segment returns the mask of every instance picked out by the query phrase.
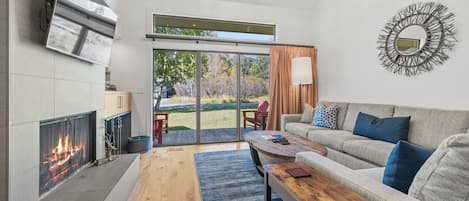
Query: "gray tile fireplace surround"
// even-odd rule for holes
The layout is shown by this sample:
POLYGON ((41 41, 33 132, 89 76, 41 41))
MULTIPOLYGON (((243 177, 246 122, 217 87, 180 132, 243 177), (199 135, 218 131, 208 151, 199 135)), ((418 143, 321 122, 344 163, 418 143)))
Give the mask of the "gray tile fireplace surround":
POLYGON ((39 201, 39 178, 40 122, 46 120, 77 114, 96 111, 96 159, 104 159, 104 111, 105 67, 84 62, 46 49, 43 44, 46 33, 40 30, 41 19, 40 15, 45 2, 41 0, 19 0, 11 1, 0 0, 0 27, 5 29, 1 29, 0 34, 0 95, 8 94, 0 97, 0 160, 9 162, 0 164, 0 201, 39 201), (8 33, 6 38, 4 33, 8 33))
POLYGON ((128 155, 120 155, 115 161, 96 167, 86 167, 82 170, 70 178, 57 188, 53 190, 42 198, 41 201, 112 201, 127 201, 127 200, 139 178, 140 160, 139 154, 130 154, 128 155))

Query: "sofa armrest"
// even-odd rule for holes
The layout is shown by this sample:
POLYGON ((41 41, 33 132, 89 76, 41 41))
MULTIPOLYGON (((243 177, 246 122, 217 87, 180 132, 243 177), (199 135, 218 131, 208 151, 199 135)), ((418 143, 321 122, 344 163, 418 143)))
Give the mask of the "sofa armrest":
POLYGON ((357 173, 351 169, 344 166, 334 161, 313 152, 301 152, 296 154, 296 162, 301 162, 306 164, 314 168, 347 187, 365 197, 371 201, 418 201, 418 200, 410 196, 392 188, 383 184, 380 182, 368 177, 363 176, 357 173))
POLYGON ((292 122, 300 122, 302 115, 303 114, 285 114, 281 115, 281 131, 285 131, 286 127, 286 124, 292 122))

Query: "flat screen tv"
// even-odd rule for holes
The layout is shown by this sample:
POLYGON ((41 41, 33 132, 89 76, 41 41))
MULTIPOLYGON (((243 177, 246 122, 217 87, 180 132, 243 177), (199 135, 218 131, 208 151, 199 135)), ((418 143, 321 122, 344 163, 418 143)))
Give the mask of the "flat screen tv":
POLYGON ((53 50, 96 64, 108 66, 110 58, 112 46, 117 20, 117 15, 108 7, 103 3, 99 3, 89 0, 51 0, 50 4, 53 9, 51 15, 46 43, 46 47, 53 50))

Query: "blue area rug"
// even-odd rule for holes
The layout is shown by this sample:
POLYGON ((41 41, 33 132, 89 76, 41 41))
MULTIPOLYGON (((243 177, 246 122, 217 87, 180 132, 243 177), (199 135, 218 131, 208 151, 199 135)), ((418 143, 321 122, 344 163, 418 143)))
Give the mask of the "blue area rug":
POLYGON ((198 174, 201 192, 203 201, 264 201, 264 189, 263 178, 258 173, 255 166, 252 161, 249 150, 241 150, 239 151, 227 151, 219 152, 197 153, 194 155, 198 174))

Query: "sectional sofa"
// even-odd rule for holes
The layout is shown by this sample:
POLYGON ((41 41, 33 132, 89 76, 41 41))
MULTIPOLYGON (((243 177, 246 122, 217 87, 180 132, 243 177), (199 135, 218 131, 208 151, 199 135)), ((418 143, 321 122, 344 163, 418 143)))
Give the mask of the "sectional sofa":
POLYGON ((304 162, 325 173, 372 200, 416 200, 407 195, 382 184, 382 179, 387 159, 395 144, 359 136, 352 133, 358 113, 362 112, 382 118, 388 117, 411 116, 411 120, 409 132, 409 142, 428 148, 436 148, 446 138, 453 135, 469 132, 469 111, 455 111, 419 108, 402 106, 371 104, 335 102, 339 109, 337 118, 338 130, 327 129, 310 125, 310 122, 300 122, 301 114, 294 114, 282 115, 281 124, 282 130, 319 143, 327 147, 328 152, 327 159, 311 152, 298 153, 296 160, 300 162, 304 162))

